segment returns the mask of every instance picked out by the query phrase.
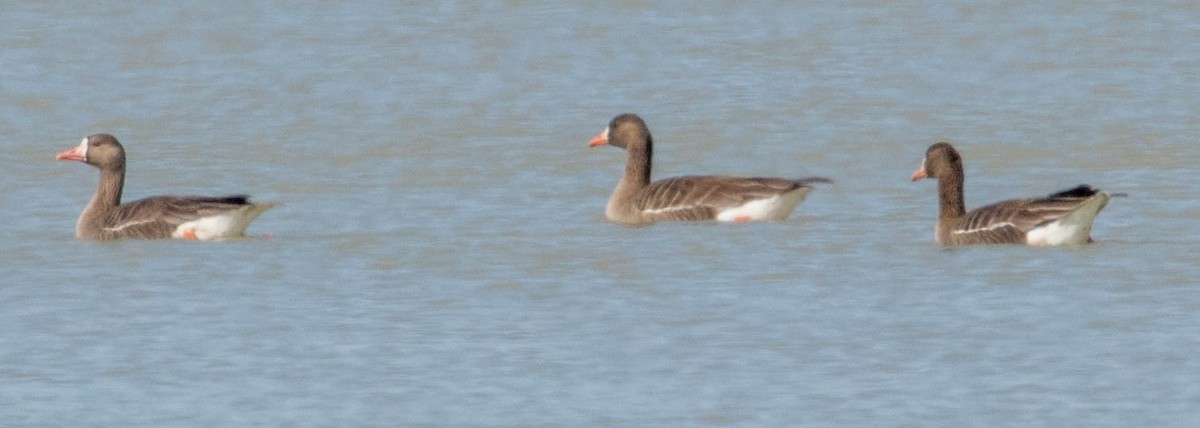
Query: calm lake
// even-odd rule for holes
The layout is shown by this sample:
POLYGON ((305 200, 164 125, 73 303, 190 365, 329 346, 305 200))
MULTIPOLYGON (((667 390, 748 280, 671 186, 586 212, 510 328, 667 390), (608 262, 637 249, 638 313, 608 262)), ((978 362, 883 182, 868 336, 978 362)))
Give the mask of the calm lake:
POLYGON ((0 426, 1193 426, 1200 417, 1200 198, 1200 4, 1192 2, 879 2, 759 5, 736 2, 330 2, 189 2, 112 4, 68 1, 0 5, 0 220, 0 426), (830 177, 784 223, 664 224, 629 229, 603 220, 605 203, 624 166, 624 151, 587 147, 587 141, 621 112, 640 113, 655 134, 655 177, 694 174, 830 177), (129 152, 126 200, 161 194, 247 194, 281 204, 252 223, 246 239, 217 243, 162 241, 85 242, 74 239, 74 224, 98 183, 95 169, 53 156, 99 131, 116 135, 129 152), (947 250, 934 246, 935 184, 908 181, 930 143, 953 142, 965 158, 967 207, 1054 192, 1084 183, 1118 194, 1094 223, 1095 244, 1079 248, 984 247, 947 250))

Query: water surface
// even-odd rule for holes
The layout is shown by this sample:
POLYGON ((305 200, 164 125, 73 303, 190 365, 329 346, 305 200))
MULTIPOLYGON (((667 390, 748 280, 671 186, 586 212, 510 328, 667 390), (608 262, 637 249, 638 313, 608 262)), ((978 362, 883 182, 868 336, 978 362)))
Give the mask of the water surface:
POLYGON ((960 6, 884 2, 826 6, 617 2, 598 6, 529 2, 441 2, 431 5, 206 2, 153 6, 61 2, 0 7, 0 142, 5 180, 0 180, 0 419, 4 425, 212 425, 1106 426, 1190 426, 1200 415, 1200 316, 1197 204, 1200 10, 1187 1, 1135 5, 1003 2, 960 6), (703 173, 831 177, 786 222, 736 225, 671 224, 629 229, 602 221, 603 208, 625 160, 619 149, 586 149, 586 141, 622 111, 642 114, 656 136, 655 176, 703 173), (283 204, 252 224, 249 239, 226 243, 76 241, 72 226, 95 186, 96 171, 52 156, 96 131, 117 134, 130 153, 126 196, 244 193, 283 204), (1072 249, 982 248, 943 250, 931 244, 936 198, 933 184, 907 182, 929 143, 953 141, 965 157, 968 206, 1052 192, 1085 183, 1130 196, 1113 200, 1095 223, 1095 245, 1072 249))

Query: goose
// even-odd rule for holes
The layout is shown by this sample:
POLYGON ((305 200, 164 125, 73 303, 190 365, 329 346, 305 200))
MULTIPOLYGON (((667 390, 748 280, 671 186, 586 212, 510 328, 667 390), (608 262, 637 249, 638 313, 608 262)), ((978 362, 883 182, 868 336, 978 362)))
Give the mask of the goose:
POLYGON ((112 240, 124 238, 147 239, 162 239, 215 240, 241 236, 251 221, 276 204, 270 203, 251 203, 247 195, 238 195, 218 197, 182 196, 158 196, 122 203, 121 199, 125 177, 126 157, 124 148, 113 135, 95 134, 82 139, 79 144, 56 155, 57 160, 78 161, 100 169, 100 181, 97 189, 77 221, 75 234, 78 238, 92 240, 112 240))
POLYGON ((609 199, 605 211, 606 218, 611 221, 626 224, 645 224, 660 221, 781 221, 786 219, 813 189, 813 183, 832 183, 828 178, 812 177, 797 179, 723 176, 678 176, 651 182, 653 139, 645 122, 638 115, 626 113, 614 117, 602 132, 588 142, 589 147, 609 145, 624 149, 628 153, 625 170, 609 199))
POLYGON ((1083 245, 1092 241, 1090 234, 1094 219, 1109 200, 1109 195, 1087 185, 1081 185, 1043 197, 1006 200, 966 212, 963 194, 964 177, 961 156, 949 143, 939 142, 929 147, 920 167, 911 175, 912 182, 932 177, 938 181, 939 211, 935 229, 935 241, 944 246, 979 244, 1025 244, 1031 246, 1083 245))

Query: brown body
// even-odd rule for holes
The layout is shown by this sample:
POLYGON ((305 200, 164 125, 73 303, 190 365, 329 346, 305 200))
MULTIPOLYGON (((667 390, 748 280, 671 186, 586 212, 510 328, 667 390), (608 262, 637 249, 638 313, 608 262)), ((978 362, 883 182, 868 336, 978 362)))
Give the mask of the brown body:
POLYGON ((78 146, 57 154, 56 159, 80 161, 100 169, 100 179, 97 190, 80 216, 76 225, 76 236, 83 239, 106 240, 125 238, 150 239, 174 238, 195 239, 218 239, 242 235, 247 224, 274 204, 257 204, 249 202, 247 196, 239 195, 222 197, 170 196, 153 197, 125 203, 121 203, 125 174, 126 158, 124 148, 112 135, 96 134, 85 138, 78 146))
POLYGON ((936 178, 938 183, 939 207, 935 236, 938 243, 944 245, 997 244, 1025 244, 1038 246, 1049 245, 1083 244, 1091 241, 1090 232, 1094 218, 1107 202, 1109 196, 1088 186, 1083 185, 1044 197, 1007 200, 966 212, 963 191, 964 177, 961 156, 950 144, 942 142, 932 145, 928 150, 920 168, 912 176, 913 182, 928 177, 936 178))
POLYGON ((681 176, 651 182, 653 139, 644 121, 635 114, 623 114, 614 118, 603 132, 589 142, 589 146, 611 145, 627 151, 626 169, 609 199, 605 212, 606 218, 612 221, 629 224, 641 224, 659 221, 690 221, 711 220, 734 221, 767 220, 784 220, 812 189, 811 183, 828 183, 829 179, 817 177, 799 179, 717 176, 681 176))

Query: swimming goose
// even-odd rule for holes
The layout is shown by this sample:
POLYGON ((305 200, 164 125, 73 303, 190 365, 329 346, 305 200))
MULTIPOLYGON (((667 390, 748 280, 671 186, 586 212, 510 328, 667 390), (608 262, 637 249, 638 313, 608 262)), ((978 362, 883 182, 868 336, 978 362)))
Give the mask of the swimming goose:
POLYGON ((679 176, 651 182, 652 137, 645 122, 635 114, 622 114, 613 118, 606 129, 589 142, 589 147, 609 145, 625 149, 628 154, 625 171, 610 197, 605 212, 606 218, 611 221, 628 224, 643 224, 658 221, 696 221, 703 220, 734 221, 785 220, 813 188, 812 183, 830 183, 830 179, 819 177, 796 179, 770 178, 749 178, 725 176, 679 176))
POLYGON ((76 226, 76 236, 83 239, 100 240, 111 240, 123 238, 150 239, 175 238, 197 240, 210 240, 242 236, 250 221, 275 204, 269 203, 250 203, 246 195, 238 195, 222 197, 164 196, 152 197, 122 204, 121 198, 125 176, 126 157, 124 149, 114 136, 106 134, 95 134, 85 138, 76 146, 57 154, 56 159, 82 162, 100 169, 100 180, 97 190, 80 216, 76 226))
POLYGON ((960 155, 949 143, 940 142, 929 147, 921 165, 911 177, 913 182, 929 177, 938 179, 939 212, 935 230, 936 241, 944 246, 975 244, 1023 244, 1034 246, 1082 245, 1091 242, 1090 233, 1094 219, 1109 200, 1108 195, 1087 185, 1083 185, 1039 198, 1005 200, 966 212, 963 196, 964 174, 960 155))

